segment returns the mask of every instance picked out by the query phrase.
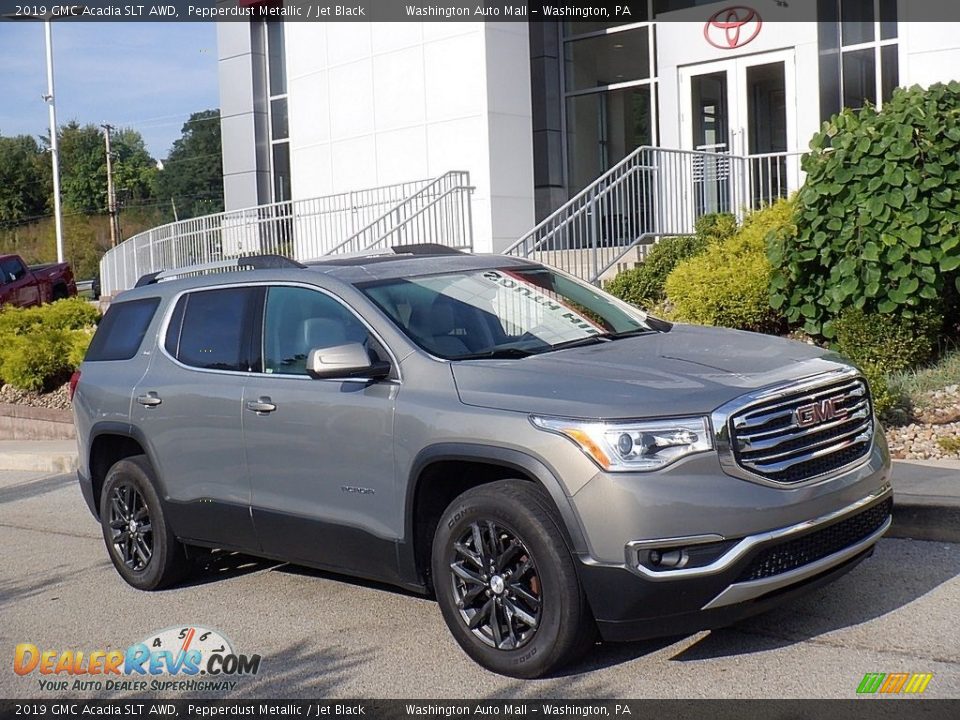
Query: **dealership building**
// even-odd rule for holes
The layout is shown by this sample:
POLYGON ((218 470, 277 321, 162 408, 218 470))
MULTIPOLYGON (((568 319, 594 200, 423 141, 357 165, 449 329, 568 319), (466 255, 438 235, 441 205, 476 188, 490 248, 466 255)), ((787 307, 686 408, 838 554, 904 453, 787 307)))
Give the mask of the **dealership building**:
POLYGON ((786 194, 799 181, 799 155, 823 121, 843 107, 882 106, 899 86, 952 80, 960 67, 960 26, 950 22, 908 20, 912 0, 743 0, 715 3, 690 0, 630 2, 631 16, 601 21, 570 21, 224 22, 218 24, 218 42, 226 206, 228 210, 437 177, 450 170, 468 170, 472 187, 472 218, 476 250, 502 250, 640 146, 776 159, 774 194, 786 194))

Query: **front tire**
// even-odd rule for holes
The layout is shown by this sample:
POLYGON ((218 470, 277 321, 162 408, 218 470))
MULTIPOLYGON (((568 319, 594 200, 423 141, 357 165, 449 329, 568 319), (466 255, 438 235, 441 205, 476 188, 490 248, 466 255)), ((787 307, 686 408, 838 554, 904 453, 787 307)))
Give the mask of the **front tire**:
POLYGON ((456 498, 442 515, 432 549, 432 577, 441 612, 454 638, 471 658, 491 671, 518 678, 538 678, 578 659, 593 645, 596 628, 562 529, 562 521, 542 488, 528 481, 506 480, 475 487, 456 498))
POLYGON ((118 573, 130 585, 141 590, 155 590, 175 584, 185 575, 188 563, 184 547, 175 537, 166 519, 154 482, 154 472, 146 456, 140 455, 127 458, 114 464, 107 473, 101 494, 100 508, 101 526, 108 553, 118 573))

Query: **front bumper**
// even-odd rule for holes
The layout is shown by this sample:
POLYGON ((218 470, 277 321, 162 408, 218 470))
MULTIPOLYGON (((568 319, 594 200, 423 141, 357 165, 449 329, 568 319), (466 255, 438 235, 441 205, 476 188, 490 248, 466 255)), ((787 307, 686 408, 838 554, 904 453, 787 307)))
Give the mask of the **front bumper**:
MULTIPOLYGON (((891 523, 892 489, 886 484, 840 510, 783 528, 716 543, 721 553, 713 561, 694 567, 656 571, 631 563, 624 566, 604 565, 582 556, 580 566, 581 578, 604 640, 631 640, 691 632, 722 626, 768 609, 806 591, 832 581, 869 556, 891 523)), ((628 548, 628 558, 659 544, 662 548, 695 546, 697 539, 675 539, 644 543, 640 548, 628 548)))

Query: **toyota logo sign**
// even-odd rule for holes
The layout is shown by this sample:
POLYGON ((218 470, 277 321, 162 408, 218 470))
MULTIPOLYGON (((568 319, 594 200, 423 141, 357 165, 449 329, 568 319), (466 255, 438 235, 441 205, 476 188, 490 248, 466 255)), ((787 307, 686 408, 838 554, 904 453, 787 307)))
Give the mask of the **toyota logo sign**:
POLYGON ((756 10, 743 6, 731 6, 716 13, 707 21, 704 27, 704 36, 708 43, 715 47, 723 50, 736 49, 744 46, 756 38, 762 26, 762 19, 756 10))

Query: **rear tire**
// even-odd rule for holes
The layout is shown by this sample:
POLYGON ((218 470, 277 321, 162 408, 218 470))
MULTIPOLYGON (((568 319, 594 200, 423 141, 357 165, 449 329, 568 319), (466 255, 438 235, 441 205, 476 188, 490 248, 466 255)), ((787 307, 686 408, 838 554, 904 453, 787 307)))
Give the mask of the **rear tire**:
POLYGON ((59 300, 66 299, 68 296, 68 292, 65 286, 58 285, 53 288, 52 295, 52 302, 55 302, 59 300))
POLYGON ((504 675, 521 678, 542 677, 580 658, 595 643, 596 628, 562 529, 562 521, 545 492, 536 484, 520 480, 503 480, 473 488, 456 498, 441 516, 432 550, 432 576, 439 607, 453 636, 468 655, 485 668, 504 675))
POLYGON ((155 474, 146 456, 138 455, 118 461, 108 471, 101 494, 100 505, 101 526, 108 553, 118 573, 130 585, 141 590, 154 590, 173 585, 185 575, 189 565, 184 547, 175 537, 166 519, 160 499, 155 489, 155 474))

